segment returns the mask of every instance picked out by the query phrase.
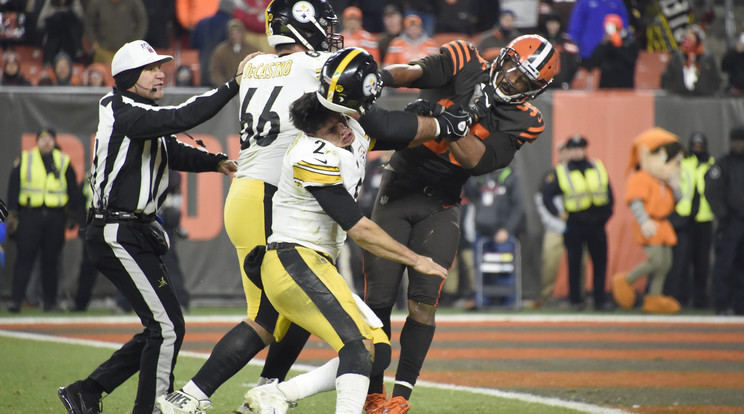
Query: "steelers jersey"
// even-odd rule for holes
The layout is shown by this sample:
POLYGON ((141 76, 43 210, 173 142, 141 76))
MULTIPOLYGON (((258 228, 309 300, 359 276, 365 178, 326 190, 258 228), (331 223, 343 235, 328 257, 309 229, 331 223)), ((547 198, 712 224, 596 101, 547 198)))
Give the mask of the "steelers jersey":
POLYGON ((327 52, 299 52, 281 56, 267 54, 256 56, 247 63, 243 71, 239 94, 240 98, 240 140, 241 146, 238 162, 238 169, 235 178, 252 178, 277 186, 279 179, 281 161, 288 147, 300 131, 290 122, 289 111, 290 105, 306 92, 313 92, 318 89, 320 68, 331 54, 327 52))
POLYGON ((355 138, 350 146, 343 148, 338 147, 325 140, 303 134, 299 135, 289 148, 283 161, 278 189, 273 198, 273 215, 272 234, 267 242, 283 242, 296 243, 336 258, 346 238, 346 233, 321 207, 312 194, 308 191, 308 187, 343 185, 356 200, 364 179, 367 153, 370 147, 370 140, 356 120, 347 117, 348 124, 354 132, 355 138))
MULTIPOLYGON (((482 58, 471 44, 463 41, 453 41, 440 47, 440 54, 428 56, 412 63, 423 67, 424 76, 412 85, 422 89, 421 98, 448 106, 454 104, 467 107, 477 85, 489 82, 490 64, 482 58)), ((535 141, 546 127, 539 109, 528 102, 518 105, 495 103, 487 115, 469 128, 472 134, 482 140, 488 150, 493 151, 503 145, 495 140, 509 140, 508 145, 518 148, 525 143, 535 141)), ((419 177, 428 182, 457 191, 472 173, 463 168, 450 153, 444 140, 439 139, 427 142, 417 147, 396 151, 390 163, 394 170, 405 176, 419 177)), ((505 167, 511 159, 506 159, 497 168, 505 167)))

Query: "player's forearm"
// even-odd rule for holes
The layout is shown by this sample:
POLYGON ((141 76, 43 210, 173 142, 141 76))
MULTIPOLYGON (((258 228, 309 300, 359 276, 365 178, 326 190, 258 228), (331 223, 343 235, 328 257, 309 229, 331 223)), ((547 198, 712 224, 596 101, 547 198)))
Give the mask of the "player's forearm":
POLYGON ((451 154, 463 168, 470 169, 476 167, 485 153, 486 149, 485 145, 478 138, 471 135, 468 135, 456 141, 448 141, 448 147, 451 154))
POLYGON ((415 137, 410 143, 407 147, 414 147, 437 137, 437 122, 435 118, 431 117, 417 116, 418 121, 417 132, 415 137))
MULTIPOLYGON (((384 71, 388 71, 394 80, 392 84, 385 84, 386 87, 402 87, 409 86, 423 75, 423 71, 421 67, 417 65, 400 64, 396 64, 385 67, 384 71)), ((387 76, 383 73, 383 82, 386 80, 387 76)))
POLYGON ((419 261, 419 255, 415 253, 402 244, 396 241, 376 224, 364 216, 360 221, 355 224, 347 233, 360 247, 379 257, 409 266, 413 266, 419 261))

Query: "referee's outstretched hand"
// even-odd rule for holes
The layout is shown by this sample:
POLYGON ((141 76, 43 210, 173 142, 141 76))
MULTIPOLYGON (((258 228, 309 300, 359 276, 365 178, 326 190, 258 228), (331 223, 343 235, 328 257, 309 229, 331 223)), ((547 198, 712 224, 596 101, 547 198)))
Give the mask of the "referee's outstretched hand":
POLYGON ((236 172, 237 170, 237 162, 234 160, 225 159, 225 160, 220 161, 217 166, 217 171, 225 175, 236 172))
POLYGON ((244 68, 248 61, 249 61, 253 58, 258 55, 263 54, 263 52, 259 51, 250 54, 245 57, 240 63, 237 70, 235 78, 236 78, 236 82, 240 85, 243 75, 244 68))

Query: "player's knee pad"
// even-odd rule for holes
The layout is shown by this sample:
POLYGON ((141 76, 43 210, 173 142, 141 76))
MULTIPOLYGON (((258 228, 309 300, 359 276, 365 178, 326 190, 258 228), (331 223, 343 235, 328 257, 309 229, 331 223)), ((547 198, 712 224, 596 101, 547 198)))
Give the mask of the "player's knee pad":
POLYGON ((372 356, 365 346, 363 339, 358 339, 346 343, 343 348, 339 351, 339 366, 337 376, 349 373, 360 374, 360 375, 369 376, 372 368, 372 356))

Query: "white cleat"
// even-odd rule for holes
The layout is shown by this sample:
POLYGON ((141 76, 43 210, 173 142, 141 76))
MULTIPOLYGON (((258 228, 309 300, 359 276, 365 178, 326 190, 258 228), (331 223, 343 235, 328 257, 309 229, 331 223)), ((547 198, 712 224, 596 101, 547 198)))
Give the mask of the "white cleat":
POLYGON ((157 398, 155 404, 162 414, 206 414, 205 410, 211 406, 210 400, 200 400, 180 390, 168 394, 157 398))
POLYGON ((284 394, 278 387, 278 381, 275 379, 270 382, 252 389, 245 394, 245 401, 235 412, 239 414, 286 414, 289 408, 296 406, 296 402, 288 401, 284 394))

